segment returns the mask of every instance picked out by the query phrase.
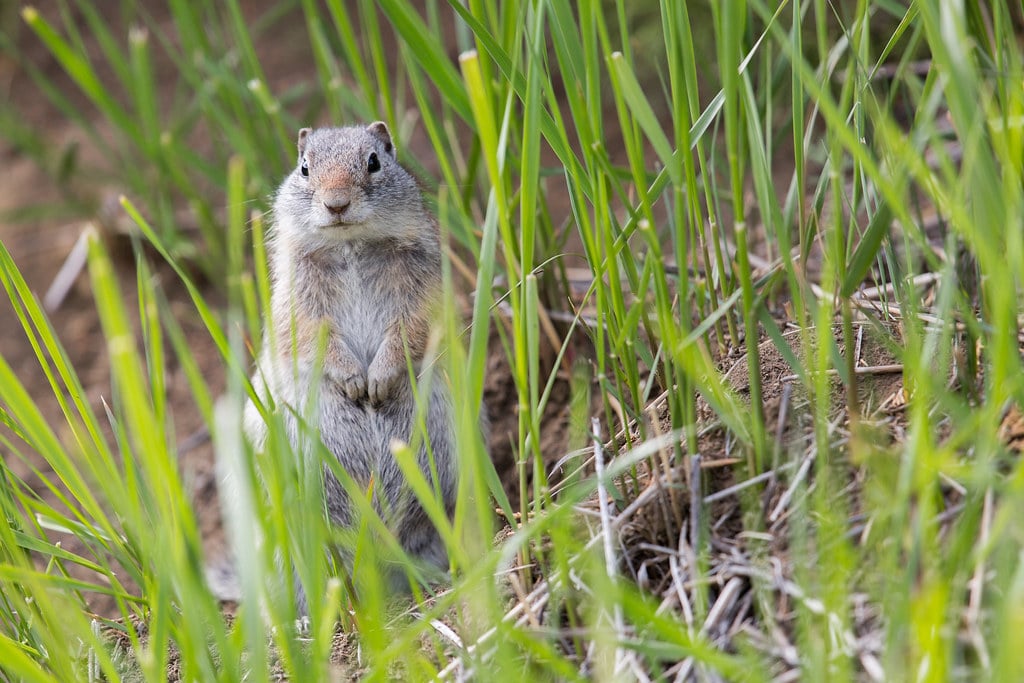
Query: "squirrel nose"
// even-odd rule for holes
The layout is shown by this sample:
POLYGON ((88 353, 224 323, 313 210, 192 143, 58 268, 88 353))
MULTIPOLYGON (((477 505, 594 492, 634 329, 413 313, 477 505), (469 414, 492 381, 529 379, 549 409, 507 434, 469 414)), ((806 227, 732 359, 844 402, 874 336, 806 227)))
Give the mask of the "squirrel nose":
POLYGON ((323 205, 331 214, 339 216, 344 214, 350 206, 351 202, 349 195, 345 192, 332 192, 323 197, 323 205))
POLYGON ((331 214, 342 216, 347 210, 350 205, 350 201, 346 199, 344 200, 328 200, 323 202, 325 207, 331 214))

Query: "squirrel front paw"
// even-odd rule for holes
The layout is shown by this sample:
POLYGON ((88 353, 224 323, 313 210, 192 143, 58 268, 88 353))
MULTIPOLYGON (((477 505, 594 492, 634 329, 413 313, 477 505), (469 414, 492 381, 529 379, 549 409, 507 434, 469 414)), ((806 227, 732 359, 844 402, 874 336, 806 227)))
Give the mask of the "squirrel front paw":
POLYGON ((327 372, 327 378, 339 387, 347 398, 353 401, 357 401, 363 398, 367 395, 367 380, 360 370, 355 369, 348 372, 327 372))
POLYGON ((329 341, 324 360, 323 369, 325 378, 344 394, 350 401, 358 402, 367 396, 367 375, 362 365, 355 357, 344 342, 340 338, 334 337, 329 341))
POLYGON ((381 405, 385 400, 391 396, 395 388, 406 372, 404 366, 390 365, 374 362, 370 366, 367 379, 367 393, 370 403, 375 406, 381 405))

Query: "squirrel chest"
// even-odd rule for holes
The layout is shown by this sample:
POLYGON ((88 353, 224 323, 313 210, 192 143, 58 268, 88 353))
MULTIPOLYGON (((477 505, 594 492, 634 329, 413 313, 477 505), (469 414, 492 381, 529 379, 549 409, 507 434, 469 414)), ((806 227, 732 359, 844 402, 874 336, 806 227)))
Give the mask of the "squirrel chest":
POLYGON ((361 241, 333 245, 296 257, 290 269, 292 282, 281 289, 288 292, 287 302, 280 302, 301 338, 303 328, 311 327, 314 335, 325 322, 330 334, 339 336, 365 368, 369 366, 388 333, 398 325, 402 312, 398 302, 408 299, 411 292, 422 292, 428 285, 427 271, 391 240, 361 241))

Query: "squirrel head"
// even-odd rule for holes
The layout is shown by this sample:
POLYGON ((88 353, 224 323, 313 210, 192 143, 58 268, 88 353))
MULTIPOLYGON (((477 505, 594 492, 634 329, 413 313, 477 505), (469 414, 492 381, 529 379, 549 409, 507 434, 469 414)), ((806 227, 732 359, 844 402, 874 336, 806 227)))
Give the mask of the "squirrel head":
POLYGON ((281 186, 275 201, 275 215, 280 231, 293 231, 292 237, 306 237, 318 243, 364 239, 407 238, 423 228, 426 214, 416 181, 397 161, 395 148, 386 124, 379 121, 364 127, 300 129, 297 142, 298 158, 296 167, 281 186))

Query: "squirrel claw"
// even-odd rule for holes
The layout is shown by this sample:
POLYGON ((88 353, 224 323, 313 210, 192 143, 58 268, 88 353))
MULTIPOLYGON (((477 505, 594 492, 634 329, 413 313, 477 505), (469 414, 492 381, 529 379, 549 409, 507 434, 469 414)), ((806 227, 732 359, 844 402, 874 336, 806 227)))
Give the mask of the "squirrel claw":
POLYGON ((377 407, 381 405, 394 393, 394 389, 401 375, 396 372, 386 374, 375 372, 372 367, 368 377, 367 388, 367 395, 372 406, 377 407))
POLYGON ((347 398, 353 401, 358 401, 367 395, 367 388, 366 379, 357 373, 344 378, 332 378, 347 398))
POLYGON ((375 407, 382 405, 389 395, 389 383, 373 380, 368 383, 367 394, 371 405, 375 407))
POLYGON ((357 380, 349 383, 344 389, 346 396, 353 401, 357 401, 366 396, 366 385, 361 381, 357 380))

